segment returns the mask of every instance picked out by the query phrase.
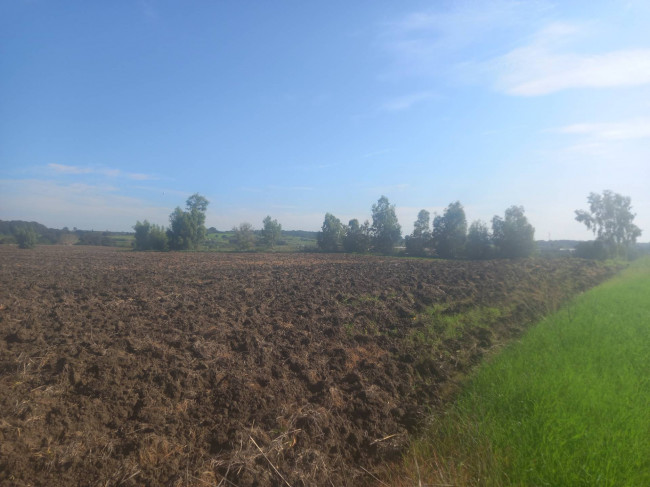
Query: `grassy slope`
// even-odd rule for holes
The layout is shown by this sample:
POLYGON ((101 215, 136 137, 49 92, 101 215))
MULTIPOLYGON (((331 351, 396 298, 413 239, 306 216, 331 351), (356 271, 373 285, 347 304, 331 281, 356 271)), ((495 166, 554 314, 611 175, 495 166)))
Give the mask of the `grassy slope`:
POLYGON ((414 444, 405 461, 406 475, 396 474, 389 481, 395 485, 431 484, 474 485, 650 485, 650 258, 635 263, 620 276, 584 294, 534 328, 519 342, 509 347, 478 371, 454 405, 434 419, 427 434, 414 444))

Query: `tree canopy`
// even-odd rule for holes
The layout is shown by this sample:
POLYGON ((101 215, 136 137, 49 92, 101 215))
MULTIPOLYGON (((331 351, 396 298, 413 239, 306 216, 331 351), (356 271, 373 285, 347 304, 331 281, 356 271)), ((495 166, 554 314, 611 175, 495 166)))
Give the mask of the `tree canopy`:
POLYGON ((245 222, 236 227, 233 228, 234 235, 233 239, 236 246, 238 250, 245 251, 252 249, 255 245, 255 240, 256 240, 253 226, 249 223, 245 222))
POLYGON ((263 227, 261 231, 261 237, 262 241, 267 247, 272 248, 276 245, 279 240, 281 236, 282 228, 281 224, 278 223, 277 219, 271 219, 270 215, 263 220, 263 227))
POLYGON ((498 256, 504 258, 521 258, 531 256, 535 250, 536 246, 534 238, 534 228, 528 221, 524 214, 524 208, 521 206, 512 206, 505 211, 505 218, 495 216, 492 221, 492 239, 498 256))
POLYGON ((391 254, 395 246, 401 239, 401 229, 395 211, 395 206, 391 204, 386 196, 381 196, 376 204, 372 205, 372 229, 373 243, 376 250, 385 254, 391 254))
POLYGON ((195 193, 187 199, 185 212, 178 206, 170 216, 170 227, 167 231, 169 246, 172 250, 180 250, 197 249, 200 244, 206 237, 205 218, 205 213, 209 203, 207 199, 197 193, 195 193))
POLYGON ((486 259, 490 257, 491 253, 491 237, 487 225, 482 221, 476 220, 469 226, 465 248, 465 254, 467 258, 475 260, 486 259))
POLYGON ((637 238, 641 235, 641 231, 633 222, 636 215, 632 212, 631 201, 630 197, 626 197, 606 189, 602 194, 590 193, 588 200, 590 207, 590 211, 580 210, 575 211, 577 221, 585 224, 588 229, 592 230, 598 241, 602 243, 610 256, 619 256, 627 253, 628 247, 636 242, 637 238))
POLYGON ((153 250, 164 251, 168 250, 168 240, 164 227, 153 224, 150 224, 145 218, 144 222, 137 221, 135 226, 133 227, 135 231, 135 240, 134 244, 136 250, 153 250))
POLYGON ((412 234, 406 237, 405 241, 407 254, 411 255, 420 256, 425 255, 427 249, 430 245, 431 241, 430 218, 430 212, 422 208, 418 214, 417 220, 414 223, 414 229, 412 234))
POLYGON ((364 253, 370 251, 371 232, 369 223, 367 220, 361 225, 358 219, 351 219, 345 229, 345 234, 343 238, 343 246, 346 252, 351 252, 364 253))
POLYGON ((339 250, 342 244, 342 240, 344 235, 344 228, 340 220, 330 213, 326 213, 322 227, 317 237, 317 243, 320 249, 327 252, 335 252, 339 250))
POLYGON ((463 206, 458 200, 456 202, 449 204, 442 215, 435 217, 433 225, 433 239, 436 252, 439 257, 446 258, 460 258, 463 254, 467 231, 467 222, 463 206))

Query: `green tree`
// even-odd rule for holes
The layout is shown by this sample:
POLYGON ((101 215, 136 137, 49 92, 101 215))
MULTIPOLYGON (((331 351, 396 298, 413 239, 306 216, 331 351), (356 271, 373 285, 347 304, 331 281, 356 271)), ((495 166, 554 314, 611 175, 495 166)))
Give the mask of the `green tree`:
POLYGON ((632 213, 631 201, 630 197, 626 197, 606 189, 602 194, 592 193, 587 197, 590 205, 590 211, 576 210, 576 221, 583 223, 596 235, 597 240, 603 244, 609 256, 626 256, 630 246, 635 243, 637 238, 641 235, 641 231, 633 222, 636 214, 632 213))
POLYGON ((414 224, 414 229, 412 234, 406 237, 406 250, 409 255, 414 255, 421 256, 426 254, 426 250, 429 246, 431 241, 430 220, 430 214, 427 210, 423 209, 418 213, 418 217, 414 224))
POLYGON ((234 242, 238 249, 244 251, 250 250, 254 247, 256 238, 252 224, 246 222, 239 224, 239 227, 233 227, 234 237, 234 242))
POLYGON ((467 222, 463 206, 458 200, 448 206, 445 210, 443 215, 435 216, 433 226, 433 239, 436 252, 439 257, 455 259, 463 256, 467 232, 467 222))
POLYGON ((340 220, 330 213, 326 213, 321 230, 317 236, 317 244, 322 251, 329 252, 335 252, 340 250, 344 233, 344 229, 340 220))
POLYGON ((24 249, 33 249, 36 245, 38 238, 38 236, 32 227, 26 226, 27 227, 18 228, 15 232, 14 236, 19 248, 24 249))
POLYGON ((170 249, 179 250, 197 249, 206 236, 205 219, 205 213, 209 203, 207 199, 197 193, 195 193, 187 199, 185 212, 178 206, 170 216, 170 227, 167 231, 170 249))
POLYGON ((382 195, 379 199, 377 203, 372 205, 372 231, 373 245, 376 251, 386 254, 391 254, 395 246, 401 239, 401 229, 395 211, 395 206, 390 204, 388 198, 382 195))
POLYGON ((492 221, 492 239, 498 256, 504 258, 519 258, 531 256, 535 250, 536 246, 534 239, 534 228, 528 221, 524 214, 524 208, 521 206, 512 206, 505 211, 505 219, 495 215, 492 221))
POLYGON ((271 219, 271 216, 267 216, 263 221, 263 228, 261 231, 261 238, 264 245, 270 248, 272 248, 276 245, 279 240, 281 236, 282 228, 276 219, 271 219))
POLYGON ((346 252, 351 252, 364 253, 370 251, 371 233, 369 221, 366 220, 362 226, 357 219, 351 219, 345 229, 345 234, 343 238, 343 246, 346 252))
POLYGON ((476 260, 489 258, 491 254, 491 237, 487 225, 482 221, 476 220, 469 226, 465 248, 466 257, 476 260))
POLYGON ((144 251, 145 250, 151 250, 164 251, 168 250, 168 239, 164 227, 153 224, 150 224, 145 218, 144 222, 137 221, 135 226, 133 227, 135 231, 135 240, 134 245, 136 250, 144 251))
POLYGON ((144 222, 137 221, 133 228, 135 231, 135 239, 134 244, 135 250, 143 251, 149 249, 149 234, 151 226, 149 222, 145 218, 144 222))
POLYGON ((161 251, 165 251, 169 250, 167 234, 165 228, 156 224, 152 224, 149 233, 149 245, 151 250, 161 251))

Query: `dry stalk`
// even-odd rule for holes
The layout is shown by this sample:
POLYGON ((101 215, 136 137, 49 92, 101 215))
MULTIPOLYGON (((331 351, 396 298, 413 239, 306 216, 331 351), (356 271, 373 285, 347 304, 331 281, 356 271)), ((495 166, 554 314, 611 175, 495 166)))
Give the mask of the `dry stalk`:
POLYGON ((373 445, 390 439, 399 436, 401 436, 405 433, 395 433, 397 434, 392 434, 382 438, 378 439, 375 440, 370 443, 370 445, 373 445))
POLYGON ((370 472, 368 470, 361 466, 360 468, 369 475, 375 480, 381 484, 387 487, 391 487, 389 485, 382 481, 377 477, 370 472))
POLYGON ((418 477, 418 487, 422 487, 421 477, 418 463, 417 458, 418 457, 414 455, 416 470, 418 477))
POLYGON ((273 469, 280 477, 285 483, 288 487, 291 487, 291 485, 283 476, 278 470, 259 446, 253 438, 253 437, 249 435, 249 437, 253 443, 264 457, 271 466, 273 469))

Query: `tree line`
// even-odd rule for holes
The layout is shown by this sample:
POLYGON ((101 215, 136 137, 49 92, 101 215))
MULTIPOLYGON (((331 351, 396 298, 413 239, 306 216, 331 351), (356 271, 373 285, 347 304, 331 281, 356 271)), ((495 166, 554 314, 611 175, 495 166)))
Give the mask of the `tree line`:
MULTIPOLYGON (((383 196, 372 207, 372 222, 353 219, 345 225, 331 213, 326 213, 320 232, 316 233, 318 249, 325 252, 381 253, 388 254, 399 252, 414 256, 434 256, 450 259, 466 258, 475 259, 528 257, 535 252, 534 229, 527 219, 522 206, 512 206, 505 211, 504 216, 493 216, 490 225, 478 219, 468 226, 464 208, 459 201, 450 203, 441 214, 433 216, 425 208, 419 212, 411 234, 402 238, 402 231, 395 212, 387 197, 383 196)), ((643 248, 634 246, 642 231, 632 222, 636 215, 632 211, 631 198, 606 190, 602 194, 592 193, 588 196, 589 210, 575 210, 575 219, 594 233, 595 240, 576 243, 574 256, 595 259, 618 258, 634 258, 643 248)), ((134 246, 135 250, 190 250, 199 248, 210 232, 217 233, 215 228, 205 231, 205 214, 209 201, 196 192, 187 199, 185 210, 178 207, 171 213, 169 228, 149 223, 136 221, 134 246)), ((48 228, 36 222, 14 221, 0 221, 0 243, 16 243, 22 248, 32 248, 37 244, 120 245, 113 238, 128 236, 125 232, 103 232, 48 228)), ((274 248, 278 244, 282 244, 282 224, 268 216, 263 221, 262 230, 255 230, 251 224, 246 222, 232 228, 230 244, 240 251, 274 248)))
MULTIPOLYGON (((135 239, 134 246, 136 250, 155 250, 159 251, 176 250, 197 250, 206 237, 205 215, 209 202, 206 198, 197 193, 187 198, 185 210, 178 207, 171 213, 169 228, 149 223, 146 219, 142 222, 137 221, 134 227, 135 233, 135 239)), ((268 215, 263 221, 263 228, 257 233, 250 223, 243 223, 233 229, 235 246, 240 250, 250 250, 260 245, 266 248, 274 248, 280 239, 282 231, 282 225, 268 215)))
MULTIPOLYGON (((521 206, 512 206, 505 211, 504 217, 496 216, 492 219, 492 231, 489 230, 487 224, 479 220, 473 222, 468 226, 464 208, 460 202, 456 201, 448 205, 441 215, 435 215, 432 222, 430 212, 424 209, 419 212, 413 231, 403 239, 405 254, 413 256, 433 256, 449 259, 467 258, 473 259, 529 257, 535 251, 534 228, 528 221, 521 206)), ((327 213, 317 239, 318 246, 322 251, 331 252, 343 251, 350 252, 376 252, 391 255, 402 241, 401 227, 396 216, 395 209, 386 196, 381 196, 376 204, 372 205, 372 224, 367 220, 361 225, 357 219, 351 219, 346 226, 331 213, 327 213)))
MULTIPOLYGON (((496 215, 492 218, 490 226, 481 220, 474 221, 468 226, 464 209, 460 201, 448 204, 441 215, 435 215, 432 221, 430 212, 424 209, 419 212, 412 233, 404 238, 403 252, 412 256, 433 256, 448 259, 522 258, 531 256, 537 250, 534 238, 535 229, 527 220, 522 206, 512 206, 506 209, 503 217, 496 215)), ((632 212, 631 199, 606 189, 602 194, 592 193, 588 196, 589 211, 575 210, 575 219, 585 225, 596 237, 594 241, 578 243, 574 254, 579 257, 597 259, 633 257, 632 247, 642 232, 633 222, 636 215, 632 212)), ((372 206, 372 225, 368 220, 361 224, 354 218, 346 226, 331 213, 326 213, 322 226, 317 238, 318 246, 324 252, 377 252, 390 255, 402 241, 401 230, 395 211, 395 206, 391 205, 387 197, 381 196, 377 203, 372 206)))
MULTIPOLYGON (((522 206, 512 206, 506 209, 503 216, 495 215, 489 224, 478 219, 468 225, 463 205, 458 201, 450 203, 441 214, 431 218, 430 212, 424 209, 419 212, 411 234, 404 237, 393 205, 386 196, 381 196, 371 209, 372 222, 353 219, 346 225, 331 213, 326 213, 321 229, 317 234, 317 247, 324 252, 378 253, 389 255, 399 251, 411 256, 457 259, 526 258, 536 253, 535 228, 529 223, 522 206)), ((642 233, 633 222, 635 215, 631 210, 631 199, 605 190, 602 195, 594 193, 589 194, 590 211, 576 210, 576 220, 586 225, 596 236, 595 241, 580 243, 576 249, 576 256, 593 258, 627 257, 630 247, 642 233)), ((138 221, 135 227, 135 250, 196 250, 206 237, 205 214, 209 201, 196 192, 187 199, 185 211, 178 206, 171 214, 169 228, 138 221)), ((238 250, 247 251, 260 247, 273 248, 281 237, 282 225, 268 215, 263 221, 263 228, 257 232, 247 221, 233 228, 232 242, 238 250)))

